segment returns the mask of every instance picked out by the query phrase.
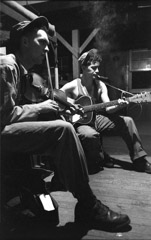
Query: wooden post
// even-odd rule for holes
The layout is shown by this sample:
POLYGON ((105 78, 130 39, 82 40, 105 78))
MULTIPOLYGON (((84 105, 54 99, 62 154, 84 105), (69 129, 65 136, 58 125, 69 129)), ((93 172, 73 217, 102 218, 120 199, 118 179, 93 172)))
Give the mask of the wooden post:
POLYGON ((72 59, 73 73, 73 79, 79 77, 80 73, 78 60, 79 56, 79 30, 75 29, 77 30, 72 30, 72 46, 76 54, 77 55, 72 55, 72 59))

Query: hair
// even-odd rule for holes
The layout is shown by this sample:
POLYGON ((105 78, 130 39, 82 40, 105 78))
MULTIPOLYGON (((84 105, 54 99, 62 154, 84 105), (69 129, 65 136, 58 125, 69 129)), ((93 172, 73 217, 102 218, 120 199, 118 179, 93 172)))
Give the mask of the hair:
POLYGON ((92 64, 92 63, 101 62, 102 60, 101 56, 99 54, 97 49, 91 49, 91 50, 82 54, 78 60, 80 64, 81 67, 86 66, 88 66, 92 64))

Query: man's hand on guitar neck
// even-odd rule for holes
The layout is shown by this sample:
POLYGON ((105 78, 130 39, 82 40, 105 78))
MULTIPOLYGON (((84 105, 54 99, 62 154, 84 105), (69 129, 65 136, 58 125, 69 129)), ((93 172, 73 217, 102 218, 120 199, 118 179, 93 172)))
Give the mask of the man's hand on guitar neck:
POLYGON ((129 104, 129 102, 123 98, 124 99, 118 99, 118 104, 113 106, 107 107, 106 110, 107 113, 111 114, 118 111, 119 110, 125 107, 129 104))

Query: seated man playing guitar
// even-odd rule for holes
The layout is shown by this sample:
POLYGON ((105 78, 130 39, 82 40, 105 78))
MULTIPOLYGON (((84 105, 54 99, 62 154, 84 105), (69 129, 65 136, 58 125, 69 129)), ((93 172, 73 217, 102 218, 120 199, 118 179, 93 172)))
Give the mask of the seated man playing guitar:
MULTIPOLYGON (((98 68, 100 65, 101 58, 98 53, 97 49, 91 49, 90 51, 83 53, 79 59, 79 61, 82 71, 82 77, 74 80, 64 85, 61 89, 67 94, 68 100, 73 99, 75 100, 75 103, 79 103, 82 105, 83 100, 84 112, 89 112, 88 114, 84 114, 83 120, 78 120, 75 125, 74 125, 82 143, 87 159, 88 164, 88 168, 91 169, 91 165, 95 165, 95 163, 102 165, 101 161, 104 156, 103 164, 105 164, 105 157, 108 154, 103 155, 102 147, 100 138, 107 133, 111 135, 115 134, 121 136, 125 142, 128 148, 130 157, 133 164, 135 170, 141 172, 151 173, 151 165, 146 159, 147 153, 144 151, 139 134, 132 118, 127 116, 121 116, 115 113, 120 109, 126 106, 129 102, 129 101, 121 99, 111 102, 109 98, 107 89, 106 85, 102 81, 98 80, 98 68), (99 114, 99 109, 103 108, 103 103, 106 107, 99 114), (94 105, 89 105, 92 101, 94 105), (92 116, 91 111, 94 111, 92 116), (88 99, 90 103, 87 102, 88 99)), ((110 165, 114 167, 114 163, 110 165)))

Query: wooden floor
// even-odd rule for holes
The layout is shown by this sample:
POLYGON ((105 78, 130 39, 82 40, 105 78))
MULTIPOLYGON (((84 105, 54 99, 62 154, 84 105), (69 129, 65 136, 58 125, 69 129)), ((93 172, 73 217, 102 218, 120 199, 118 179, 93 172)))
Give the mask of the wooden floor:
MULTIPOLYGON (((54 239, 58 240, 63 239, 122 239, 132 239, 151 239, 151 174, 141 173, 133 171, 132 166, 126 146, 119 137, 106 137, 104 140, 104 147, 109 154, 116 159, 116 165, 113 169, 106 168, 102 171, 96 174, 90 176, 90 184, 94 192, 101 201, 112 209, 119 212, 128 214, 131 220, 131 223, 129 227, 119 232, 100 229, 101 230, 88 230, 82 227, 83 226, 77 228, 74 223, 74 209, 76 201, 70 193, 66 192, 53 192, 52 195, 57 201, 59 205, 59 216, 60 222, 57 227, 53 227, 49 224, 42 224, 35 226, 22 227, 17 235, 14 234, 15 230, 12 230, 12 238, 17 239, 45 239, 50 240, 54 239)), ((140 126, 140 133, 144 147, 148 154, 148 159, 151 163, 151 123, 140 126)))

